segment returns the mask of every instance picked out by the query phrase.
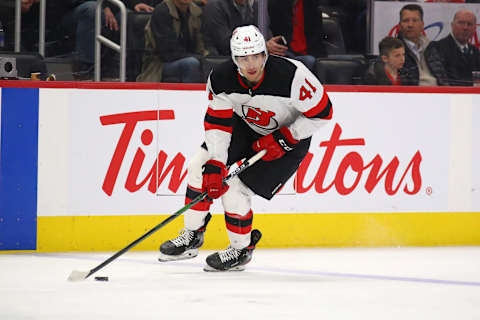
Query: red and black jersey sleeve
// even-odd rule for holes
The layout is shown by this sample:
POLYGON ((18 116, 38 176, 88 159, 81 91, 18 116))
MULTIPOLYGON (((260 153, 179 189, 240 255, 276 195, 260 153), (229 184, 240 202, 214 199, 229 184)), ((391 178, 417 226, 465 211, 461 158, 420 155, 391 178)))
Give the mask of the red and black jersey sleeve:
POLYGON ((303 113, 304 116, 308 118, 329 119, 333 118, 332 117, 333 111, 331 102, 328 95, 325 91, 323 91, 323 95, 321 99, 318 104, 317 104, 310 109, 304 112, 303 113))
POLYGON ((333 110, 331 101, 327 93, 317 77, 302 65, 298 65, 295 76, 292 82, 290 99, 297 110, 303 115, 297 118, 289 127, 292 134, 295 139, 300 140, 312 136, 315 132, 332 118, 333 114, 333 110))
POLYGON ((222 109, 218 110, 213 108, 209 106, 205 115, 204 122, 204 126, 206 131, 211 130, 220 130, 232 134, 232 123, 233 109, 222 109))
POLYGON ((225 163, 227 159, 228 149, 231 139, 233 120, 233 104, 228 95, 223 92, 215 93, 211 85, 211 82, 213 74, 211 74, 207 82, 208 98, 209 104, 204 118, 205 140, 209 153, 212 159, 225 163))

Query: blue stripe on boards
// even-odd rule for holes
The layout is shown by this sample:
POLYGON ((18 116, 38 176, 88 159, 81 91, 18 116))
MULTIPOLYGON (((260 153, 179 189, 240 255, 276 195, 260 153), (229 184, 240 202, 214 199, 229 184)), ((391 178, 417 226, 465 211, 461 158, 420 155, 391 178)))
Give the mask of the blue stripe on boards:
POLYGON ((36 250, 37 219, 37 176, 38 154, 38 125, 39 103, 39 88, 2 88, 1 103, 1 133, 0 156, 0 250, 36 250))

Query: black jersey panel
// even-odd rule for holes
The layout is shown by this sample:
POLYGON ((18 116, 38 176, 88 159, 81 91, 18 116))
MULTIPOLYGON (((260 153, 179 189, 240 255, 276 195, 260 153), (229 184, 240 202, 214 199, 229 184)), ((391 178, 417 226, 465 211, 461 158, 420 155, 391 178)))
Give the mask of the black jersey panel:
POLYGON ((228 61, 217 66, 212 72, 210 76, 210 81, 213 92, 217 95, 221 93, 229 94, 233 93, 257 95, 265 95, 285 97, 290 97, 292 84, 297 68, 295 64, 284 58, 276 56, 269 56, 265 68, 266 70, 264 79, 257 88, 247 88, 241 85, 238 78, 237 68, 233 61, 228 61))
POLYGON ((289 98, 291 94, 291 88, 297 67, 295 64, 284 58, 276 56, 269 56, 265 69, 266 69, 265 76, 261 84, 254 92, 255 95, 270 95, 289 98))
POLYGON ((210 83, 214 94, 217 95, 223 93, 229 94, 233 93, 248 94, 248 89, 241 86, 238 80, 237 67, 231 59, 215 67, 214 68, 210 76, 210 83))

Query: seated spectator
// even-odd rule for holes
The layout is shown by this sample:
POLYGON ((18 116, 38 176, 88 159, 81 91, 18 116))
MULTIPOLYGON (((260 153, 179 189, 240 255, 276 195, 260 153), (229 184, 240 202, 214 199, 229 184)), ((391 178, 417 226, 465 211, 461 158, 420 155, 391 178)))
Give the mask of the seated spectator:
MULTIPOLYGON (((68 31, 75 40, 75 49, 74 78, 77 80, 88 80, 93 79, 93 75, 95 59, 95 22, 96 6, 97 2, 94 0, 57 0, 56 2, 66 4, 68 9, 61 21, 61 28, 68 31)), ((119 29, 118 23, 113 12, 117 10, 111 8, 106 0, 103 10, 102 19, 103 30, 102 33, 108 32, 111 35, 117 33, 119 29)))
POLYGON ((476 22, 476 17, 471 10, 461 9, 455 13, 451 26, 451 34, 436 42, 436 44, 441 55, 443 64, 446 70, 449 84, 455 86, 472 86, 472 71, 480 71, 480 56, 479 49, 473 45, 467 43, 473 36, 475 32, 476 22))
POLYGON ((440 60, 440 55, 434 46, 430 45, 430 41, 426 36, 422 34, 424 29, 423 14, 423 10, 421 6, 414 4, 406 4, 400 11, 399 33, 398 38, 403 40, 406 53, 404 66, 402 70, 405 74, 405 79, 409 85, 431 86, 442 85, 448 85, 446 72, 440 60))
POLYGON ((322 14, 317 0, 269 0, 268 5, 268 12, 270 20, 270 29, 273 36, 267 43, 267 47, 270 54, 294 58, 304 63, 310 70, 314 70, 315 58, 327 55, 323 42, 324 36, 322 30, 322 14))
POLYGON ((143 81, 160 82, 166 79, 171 82, 196 83, 201 82, 202 78, 201 58, 208 53, 205 49, 203 37, 201 32, 202 24, 202 9, 191 1, 193 0, 166 0, 155 7, 152 16, 145 29, 145 44, 146 52, 143 59, 142 70, 136 81, 143 81))
MULTIPOLYGON (((160 4, 163 0, 123 0, 127 9, 127 66, 126 75, 127 81, 135 81, 142 68, 142 59, 145 49, 145 39, 144 35, 146 26, 156 6, 160 4)), ((194 2, 202 7, 205 0, 194 0, 194 2)))
MULTIPOLYGON (((74 76, 76 80, 93 79, 95 42, 95 25, 96 1, 92 0, 50 0, 46 2, 46 40, 52 42, 62 42, 65 38, 74 39, 74 76)), ((38 51, 39 0, 23 0, 21 8, 22 14, 22 51, 38 51)), ((107 4, 104 9, 102 17, 105 28, 113 32, 118 31, 118 23, 110 7, 107 4)), ((64 54, 61 47, 54 48, 59 52, 51 52, 46 47, 46 53, 55 54, 64 54)), ((8 49, 12 49, 13 39, 9 38, 9 45, 8 49)), ((14 17, 13 7, 11 7, 11 17, 14 17)), ((14 31, 10 27, 10 31, 14 31)))
POLYGON ((204 33, 205 43, 210 55, 230 56, 230 40, 233 30, 239 26, 252 25, 257 25, 258 15, 258 6, 256 0, 211 0, 204 6, 204 18, 205 24, 204 33))
POLYGON ((390 37, 385 37, 379 44, 380 59, 374 62, 369 68, 367 72, 366 83, 372 85, 401 85, 405 80, 401 81, 403 76, 400 71, 404 64, 405 60, 405 50, 403 42, 398 39, 390 37))
POLYGON ((145 47, 145 38, 144 40, 145 27, 152 14, 155 7, 164 0, 123 0, 127 9, 127 66, 126 75, 127 81, 135 81, 141 70, 142 58, 145 47))

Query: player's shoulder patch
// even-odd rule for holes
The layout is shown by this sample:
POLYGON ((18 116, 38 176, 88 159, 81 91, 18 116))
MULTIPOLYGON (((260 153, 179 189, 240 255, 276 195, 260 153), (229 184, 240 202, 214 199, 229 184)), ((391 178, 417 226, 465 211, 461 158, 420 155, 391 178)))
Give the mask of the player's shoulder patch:
POLYGON ((230 58, 229 60, 222 63, 214 67, 210 75, 210 84, 214 94, 218 94, 224 92, 230 92, 232 88, 234 88, 238 82, 237 77, 237 67, 230 58))

